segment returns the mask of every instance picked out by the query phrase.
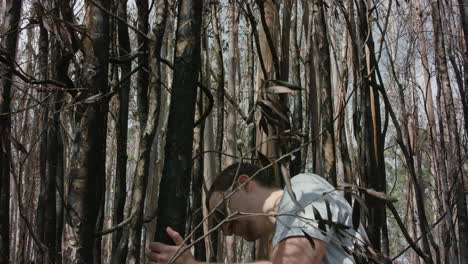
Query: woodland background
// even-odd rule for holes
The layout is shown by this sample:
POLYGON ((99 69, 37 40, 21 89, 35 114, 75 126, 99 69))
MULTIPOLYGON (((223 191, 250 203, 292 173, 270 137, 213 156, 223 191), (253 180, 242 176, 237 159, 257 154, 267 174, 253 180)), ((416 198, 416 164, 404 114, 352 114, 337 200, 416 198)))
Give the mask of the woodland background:
POLYGON ((192 241, 208 234, 193 249, 198 260, 245 261, 264 257, 269 248, 260 241, 255 245, 234 237, 223 238, 207 221, 196 227, 208 213, 204 205, 204 194, 221 168, 240 159, 271 166, 275 171, 275 182, 304 171, 320 174, 344 193, 366 227, 370 241, 380 261, 400 263, 468 263, 467 165, 468 131, 468 0, 151 0, 1 0, 0 9, 0 263, 143 263, 148 241, 168 241, 163 227, 170 225, 192 241), (373 197, 371 189, 388 196, 373 197))

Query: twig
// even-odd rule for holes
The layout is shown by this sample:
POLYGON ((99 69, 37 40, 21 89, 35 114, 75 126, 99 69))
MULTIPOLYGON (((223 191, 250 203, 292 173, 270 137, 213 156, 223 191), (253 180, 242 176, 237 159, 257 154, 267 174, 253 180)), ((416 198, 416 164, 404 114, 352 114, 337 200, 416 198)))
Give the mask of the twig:
POLYGON ((197 83, 197 84, 201 89, 207 97, 209 101, 208 107, 207 108, 197 121, 194 123, 194 127, 195 127, 202 123, 211 112, 214 104, 214 100, 212 95, 208 88, 203 85, 202 83, 198 82, 197 83))
POLYGON ((232 97, 226 89, 225 88, 224 94, 226 99, 230 102, 232 106, 234 106, 244 121, 248 124, 251 122, 253 121, 251 119, 249 123, 248 117, 244 114, 244 113, 240 107, 238 103, 236 103, 232 97))
POLYGON ((417 244, 412 240, 401 219, 397 211, 392 203, 387 202, 386 204, 387 206, 390 210, 395 218, 396 221, 407 241, 413 250, 421 257, 426 261, 429 261, 429 256, 423 252, 417 244))
MULTIPOLYGON (((435 222, 434 222, 430 230, 427 231, 430 232, 443 220, 443 218, 447 215, 448 211, 447 211, 435 222)), ((392 258, 392 261, 394 261, 403 254, 410 248, 411 248, 411 245, 408 245, 406 248, 392 258)), ((416 243, 422 239, 422 237, 426 234, 422 234, 413 242, 416 243)))
POLYGON ((102 230, 96 233, 95 234, 96 237, 101 236, 103 236, 118 230, 124 227, 130 223, 133 218, 133 216, 130 216, 125 220, 115 226, 112 227, 104 230, 102 230))

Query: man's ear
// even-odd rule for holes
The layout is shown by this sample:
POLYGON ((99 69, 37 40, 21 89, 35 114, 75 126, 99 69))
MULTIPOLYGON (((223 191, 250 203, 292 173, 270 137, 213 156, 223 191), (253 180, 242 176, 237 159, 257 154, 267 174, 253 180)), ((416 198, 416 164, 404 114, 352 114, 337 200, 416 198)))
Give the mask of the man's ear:
POLYGON ((249 176, 245 174, 243 174, 239 176, 237 181, 239 185, 245 184, 239 189, 246 191, 250 191, 252 187, 251 184, 252 183, 249 176), (246 182, 248 183, 245 183, 246 182))

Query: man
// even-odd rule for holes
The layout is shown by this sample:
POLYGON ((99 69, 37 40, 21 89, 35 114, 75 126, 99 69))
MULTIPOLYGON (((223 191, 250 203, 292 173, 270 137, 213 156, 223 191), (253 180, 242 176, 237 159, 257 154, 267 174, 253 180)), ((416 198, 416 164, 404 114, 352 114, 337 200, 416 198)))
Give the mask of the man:
MULTIPOLYGON (((261 261, 257 263, 354 263, 353 258, 347 253, 348 249, 352 250, 355 240, 359 235, 352 227, 352 211, 347 201, 327 182, 322 178, 313 174, 300 174, 290 179, 295 199, 291 198, 287 190, 283 190, 272 182, 272 178, 267 171, 249 163, 236 163, 223 170, 213 184, 207 195, 208 207, 215 210, 215 221, 223 221, 222 230, 225 235, 235 234, 249 241, 253 241, 262 237, 271 235, 272 241, 272 261, 261 261)), ((175 242, 176 246, 167 245, 155 242, 150 244, 148 257, 149 263, 167 263, 184 241, 179 234, 168 227, 166 231, 175 242)), ((198 263, 188 250, 177 259, 174 263, 198 263)))

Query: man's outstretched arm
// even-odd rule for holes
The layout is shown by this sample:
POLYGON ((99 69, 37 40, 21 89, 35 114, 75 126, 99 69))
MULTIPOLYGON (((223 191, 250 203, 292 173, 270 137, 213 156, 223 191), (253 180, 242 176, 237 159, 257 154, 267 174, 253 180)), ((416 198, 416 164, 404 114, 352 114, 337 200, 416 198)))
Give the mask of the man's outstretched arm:
MULTIPOLYGON (((272 261, 259 261, 253 263, 260 264, 293 264, 306 263, 319 264, 325 255, 327 246, 327 243, 317 239, 313 239, 315 248, 313 248, 307 239, 301 236, 297 236, 293 237, 289 237, 279 242, 275 247, 273 251, 272 261)), ((176 246, 167 245, 157 242, 152 242, 149 246, 148 260, 147 264, 167 263, 175 253, 182 245, 183 239, 177 232, 168 227, 166 231, 176 244, 176 246)), ((187 250, 173 263, 178 264, 194 264, 203 263, 196 261, 191 253, 187 250)))

